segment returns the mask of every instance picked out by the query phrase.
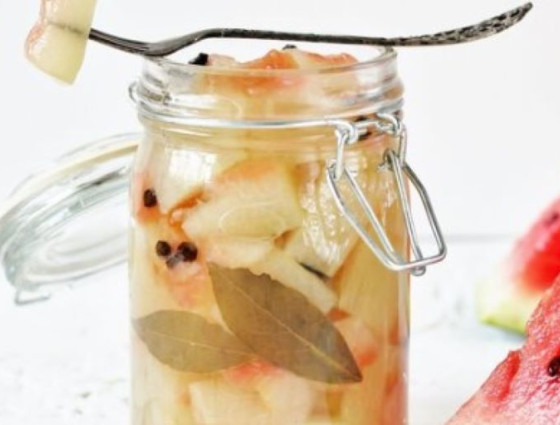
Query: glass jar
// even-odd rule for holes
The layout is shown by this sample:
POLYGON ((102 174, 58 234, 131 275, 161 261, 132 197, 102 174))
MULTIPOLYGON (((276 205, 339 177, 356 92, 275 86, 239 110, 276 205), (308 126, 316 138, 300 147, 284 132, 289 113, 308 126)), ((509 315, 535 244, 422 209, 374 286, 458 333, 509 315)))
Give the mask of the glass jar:
POLYGON ((9 280, 16 286, 18 303, 43 299, 45 286, 75 280, 121 260, 122 247, 116 242, 113 213, 106 214, 122 193, 123 183, 131 180, 129 250, 132 345, 132 425, 398 425, 407 423, 407 356, 409 336, 409 273, 421 274, 427 265, 444 258, 445 247, 425 190, 405 161, 406 133, 401 120, 402 90, 393 49, 367 49, 371 57, 359 63, 310 69, 228 69, 187 64, 166 59, 146 59, 141 77, 130 89, 145 130, 137 147, 133 136, 120 137, 76 151, 22 185, 0 215, 2 258, 9 280), (425 256, 420 250, 409 203, 409 181, 418 191, 439 248, 435 255, 425 256), (89 219, 96 215, 96 225, 73 226, 90 229, 87 235, 67 225, 89 219), (128 154, 137 148, 134 165, 129 171, 128 154), (90 214, 96 208, 105 214, 90 214))
MULTIPOLYGON (((395 52, 379 49, 375 58, 357 65, 314 70, 225 70, 160 60, 147 61, 138 84, 132 89, 146 131, 136 158, 132 188, 133 223, 130 244, 131 308, 133 328, 133 425, 189 424, 392 425, 407 423, 407 355, 409 335, 409 274, 385 268, 339 210, 329 184, 329 169, 336 175, 337 140, 349 133, 347 122, 365 124, 356 140, 345 148, 343 165, 375 212, 395 252, 408 259, 408 240, 397 187, 385 155, 388 150, 398 151, 398 139, 373 123, 385 123, 387 114, 400 117, 402 87, 396 71, 395 52)), ((368 227, 368 219, 347 182, 340 181, 339 193, 361 226, 368 227)))

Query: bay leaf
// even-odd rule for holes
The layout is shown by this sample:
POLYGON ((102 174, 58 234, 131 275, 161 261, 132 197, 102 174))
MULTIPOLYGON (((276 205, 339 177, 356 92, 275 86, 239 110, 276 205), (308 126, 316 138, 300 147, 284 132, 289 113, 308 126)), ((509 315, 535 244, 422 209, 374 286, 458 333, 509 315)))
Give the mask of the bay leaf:
POLYGON ((229 333, 220 326, 209 322, 202 317, 188 312, 187 311, 159 311, 148 316, 138 319, 133 322, 136 333, 146 345, 151 354, 163 363, 179 371, 199 373, 210 373, 251 361, 254 357, 254 353, 233 335, 229 333))
POLYGON ((265 274, 255 275, 245 269, 225 269, 210 263, 209 269, 217 302, 228 328, 242 341, 266 361, 306 378, 327 383, 353 383, 362 381, 362 375, 343 337, 324 314, 297 291, 275 281, 265 274))

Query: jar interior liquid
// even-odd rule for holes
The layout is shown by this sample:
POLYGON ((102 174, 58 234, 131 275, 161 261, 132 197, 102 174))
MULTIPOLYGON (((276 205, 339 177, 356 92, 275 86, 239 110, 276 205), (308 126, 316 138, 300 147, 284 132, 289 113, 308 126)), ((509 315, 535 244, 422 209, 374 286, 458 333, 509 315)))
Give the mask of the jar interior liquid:
MULTIPOLYGON (((137 154, 131 192, 132 224, 130 246, 133 388, 133 425, 396 425, 407 424, 407 356, 409 321, 408 275, 387 270, 375 257, 340 212, 329 189, 326 171, 336 153, 336 138, 332 127, 268 128, 190 124, 163 118, 152 113, 156 99, 166 98, 144 94, 152 112, 140 114, 147 132, 137 154)), ((349 90, 356 99, 364 97, 357 70, 330 74, 330 85, 321 85, 319 74, 277 70, 247 75, 190 68, 179 78, 161 64, 147 64, 153 81, 174 79, 181 100, 207 117, 236 121, 303 116, 313 113, 327 116, 331 107, 338 112, 349 90)), ((393 137, 371 130, 345 152, 345 164, 372 205, 394 246, 406 257, 408 245, 393 175, 383 163, 385 149, 396 148, 393 137)), ((344 199, 365 227, 368 223, 348 187, 340 186, 344 199)), ((174 99, 161 100, 161 115, 168 113, 174 99)), ((279 53, 275 60, 288 60, 296 53, 279 53)), ((360 113, 345 114, 345 119, 363 119, 360 113)), ((377 91, 388 81, 378 81, 377 91)), ((379 75, 379 63, 371 65, 379 75)), ((363 103, 372 106, 371 97, 363 103)))

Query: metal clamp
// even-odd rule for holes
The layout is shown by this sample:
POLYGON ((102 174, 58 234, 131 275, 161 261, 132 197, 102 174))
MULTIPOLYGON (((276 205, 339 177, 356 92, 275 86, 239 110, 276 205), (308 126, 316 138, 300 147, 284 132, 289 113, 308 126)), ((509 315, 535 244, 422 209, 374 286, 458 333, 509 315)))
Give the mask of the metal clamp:
POLYGON ((388 268, 395 271, 409 271, 416 276, 420 276, 424 274, 428 265, 436 263, 445 258, 447 250, 443 236, 426 189, 406 161, 406 155, 407 135, 405 126, 399 118, 392 114, 378 114, 375 118, 354 123, 344 122, 333 123, 337 137, 337 150, 336 159, 327 167, 327 181, 333 197, 338 208, 361 238, 381 262, 388 268), (398 197, 412 252, 412 260, 407 260, 395 249, 381 223, 356 179, 349 171, 345 164, 344 153, 347 146, 357 142, 359 135, 371 126, 398 139, 398 147, 397 152, 390 148, 385 152, 383 165, 387 165, 394 175, 398 191, 398 197), (409 200, 406 182, 406 178, 416 190, 421 200, 435 241, 437 245, 437 253, 430 256, 424 256, 420 244, 409 200), (375 241, 344 201, 339 185, 345 180, 373 228, 379 242, 375 241))

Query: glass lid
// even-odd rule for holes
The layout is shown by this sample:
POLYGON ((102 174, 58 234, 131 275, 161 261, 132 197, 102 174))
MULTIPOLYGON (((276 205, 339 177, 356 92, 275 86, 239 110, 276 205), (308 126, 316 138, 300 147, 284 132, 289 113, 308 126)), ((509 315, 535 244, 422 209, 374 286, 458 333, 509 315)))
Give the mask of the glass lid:
POLYGON ((141 135, 132 133, 115 136, 87 144, 58 158, 47 167, 31 176, 20 184, 6 201, 0 205, 0 259, 7 279, 16 289, 15 303, 22 304, 47 299, 56 287, 68 286, 86 276, 123 262, 127 257, 128 191, 131 161, 141 135))

